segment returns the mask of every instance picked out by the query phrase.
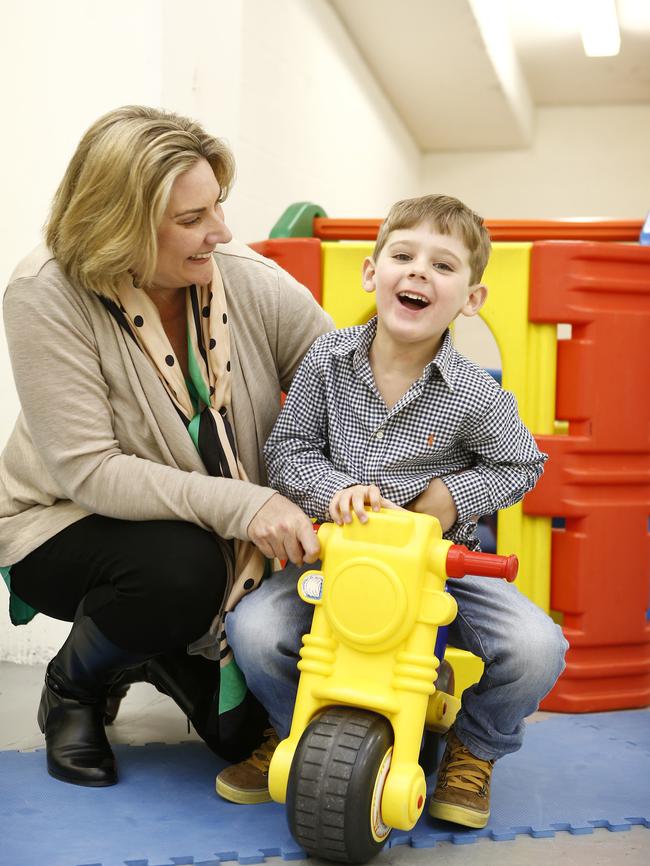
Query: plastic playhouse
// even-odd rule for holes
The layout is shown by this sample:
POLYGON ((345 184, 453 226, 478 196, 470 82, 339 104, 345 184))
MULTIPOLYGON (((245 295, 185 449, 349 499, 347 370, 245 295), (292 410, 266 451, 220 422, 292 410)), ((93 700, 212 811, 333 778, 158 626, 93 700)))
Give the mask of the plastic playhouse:
MULTIPOLYGON (((650 319, 650 247, 638 245, 641 221, 487 221, 494 249, 485 277, 491 293, 481 315, 494 336, 502 358, 502 386, 516 395, 522 418, 550 458, 540 484, 519 504, 498 514, 497 553, 516 551, 521 562, 519 588, 560 623, 570 644, 566 670, 541 708, 574 713, 648 706, 650 702, 650 440, 650 388, 648 384, 650 319), (557 324, 571 325, 570 339, 557 340, 557 324)), ((373 299, 360 289, 361 262, 371 251, 381 220, 328 219, 320 207, 306 203, 290 206, 267 239, 252 246, 306 284, 340 328, 365 322, 374 313, 373 299)), ((451 648, 446 655, 454 668, 458 693, 481 676, 481 661, 451 648)))

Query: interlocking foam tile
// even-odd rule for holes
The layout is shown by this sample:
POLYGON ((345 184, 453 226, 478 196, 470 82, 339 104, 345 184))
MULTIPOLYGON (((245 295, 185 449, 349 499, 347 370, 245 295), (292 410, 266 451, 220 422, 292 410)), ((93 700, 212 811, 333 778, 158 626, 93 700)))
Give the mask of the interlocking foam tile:
MULTIPOLYGON (((262 863, 265 857, 280 856, 287 861, 305 856, 289 834, 283 806, 277 804, 243 807, 221 801, 214 792, 214 777, 223 764, 199 742, 174 745, 116 746, 121 775, 119 784, 105 789, 84 788, 59 782, 46 775, 44 752, 0 752, 1 866, 216 866, 223 861, 238 860, 240 864, 262 863)), ((390 846, 434 847, 440 840, 467 845, 482 837, 498 841, 525 834, 535 837, 553 836, 558 830, 578 834, 593 832, 595 826, 623 832, 636 823, 650 829, 650 709, 574 716, 557 715, 529 725, 523 749, 499 761, 494 774, 491 821, 484 830, 463 830, 455 825, 435 821, 424 814, 411 833, 393 832, 390 846)))

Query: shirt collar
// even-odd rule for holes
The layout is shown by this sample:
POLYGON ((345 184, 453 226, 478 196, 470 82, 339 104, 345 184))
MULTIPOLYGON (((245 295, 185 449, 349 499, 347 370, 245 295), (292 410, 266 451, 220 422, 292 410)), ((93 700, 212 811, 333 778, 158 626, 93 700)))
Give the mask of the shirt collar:
POLYGON ((350 329, 340 342, 332 349, 332 354, 340 356, 350 355, 354 352, 353 364, 356 370, 357 366, 367 360, 370 347, 376 333, 377 325, 377 319, 375 315, 365 326, 358 326, 350 329))
POLYGON ((453 378, 453 373, 455 365, 456 353, 449 328, 448 328, 443 336, 440 347, 435 357, 424 367, 423 378, 429 378, 436 367, 450 391, 454 391, 453 378))
MULTIPOLYGON (((354 354, 353 365, 356 370, 368 359, 368 353, 377 329, 377 317, 375 316, 365 325, 351 330, 340 343, 333 348, 332 353, 339 356, 354 354)), ((435 368, 451 391, 454 391, 453 380, 453 371, 456 353, 452 340, 450 331, 448 328, 442 338, 441 345, 436 355, 424 368, 422 379, 426 381, 430 378, 435 368)))

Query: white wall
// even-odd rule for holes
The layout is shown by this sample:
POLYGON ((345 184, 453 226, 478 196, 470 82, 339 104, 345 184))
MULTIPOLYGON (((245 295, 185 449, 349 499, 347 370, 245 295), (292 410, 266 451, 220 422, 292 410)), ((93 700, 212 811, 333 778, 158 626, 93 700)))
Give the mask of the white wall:
MULTIPOLYGON (((92 121, 109 109, 132 102, 159 105, 196 117, 212 132, 229 140, 238 161, 238 179, 225 211, 236 236, 245 240, 263 239, 286 206, 296 200, 314 199, 333 215, 373 215, 384 212, 394 199, 418 193, 422 158, 409 135, 375 83, 326 0, 195 0, 190 5, 172 0, 113 0, 109 5, 92 0, 5 0, 0 38, 0 78, 5 85, 0 190, 3 203, 3 242, 0 246, 0 287, 4 285, 18 259, 38 242, 51 197, 80 136, 92 121)), ((39 616, 27 627, 13 628, 7 618, 4 591, 0 589, 0 658, 16 661, 45 661, 55 652, 69 626, 39 616)), ((18 409, 3 334, 0 329, 0 449, 8 437, 18 409)))
POLYGON ((228 140, 237 158, 237 181, 225 210, 234 235, 247 240, 264 239, 287 205, 308 199, 321 205, 333 217, 383 214, 397 198, 418 194, 421 184, 421 155, 401 121, 373 79, 335 13, 325 0, 243 0, 201 3, 201 28, 196 29, 196 15, 188 16, 184 5, 167 0, 165 21, 164 106, 192 114, 202 120, 210 130, 228 140), (196 64, 188 64, 186 54, 173 53, 171 46, 177 41, 192 43, 196 64))
POLYGON ((420 186, 421 154, 376 83, 328 3, 299 0, 257 0, 244 5, 240 140, 238 148, 239 180, 233 199, 233 222, 245 224, 254 237, 266 237, 285 206, 295 201, 312 200, 324 207, 330 216, 371 216, 384 213, 397 198, 418 194, 420 186))
POLYGON ((538 108, 534 140, 530 149, 428 153, 423 160, 423 184, 427 191, 448 192, 463 199, 486 218, 545 219, 564 217, 605 217, 615 219, 643 219, 650 208, 650 105, 626 105, 607 107, 552 107, 538 108))
MULTIPOLYGON (((60 0, 56 3, 33 0, 3 0, 0 33, 0 80, 2 84, 2 133, 0 139, 0 197, 3 203, 2 240, 0 247, 0 294, 17 261, 40 241, 40 232, 53 194, 79 138, 90 123, 107 110, 128 103, 160 104, 161 100, 162 27, 157 0, 112 0, 111 4, 78 0, 60 0)), ((16 661, 44 661, 69 630, 67 625, 40 616, 29 626, 17 629, 10 625, 6 611, 6 592, 0 587, 0 657, 16 661)), ((3 331, 0 324, 0 449, 4 445, 19 411, 3 331)))

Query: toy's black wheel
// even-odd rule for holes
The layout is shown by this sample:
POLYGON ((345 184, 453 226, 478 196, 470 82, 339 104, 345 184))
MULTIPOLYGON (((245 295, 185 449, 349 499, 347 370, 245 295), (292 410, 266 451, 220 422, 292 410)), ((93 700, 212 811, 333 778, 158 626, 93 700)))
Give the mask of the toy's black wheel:
MULTIPOLYGON (((436 732, 425 730, 419 760, 420 765, 426 777, 432 775, 437 769, 440 761, 442 748, 442 735, 436 732)), ((436 689, 450 695, 454 695, 455 681, 453 668, 447 660, 443 659, 440 664, 436 684, 436 689)))
POLYGON ((381 797, 392 754, 393 730, 386 718, 371 712, 350 708, 337 707, 328 710, 311 722, 302 735, 293 760, 287 788, 287 812, 290 829, 297 842, 312 856, 350 864, 367 862, 381 850, 392 830, 381 821, 381 797))

